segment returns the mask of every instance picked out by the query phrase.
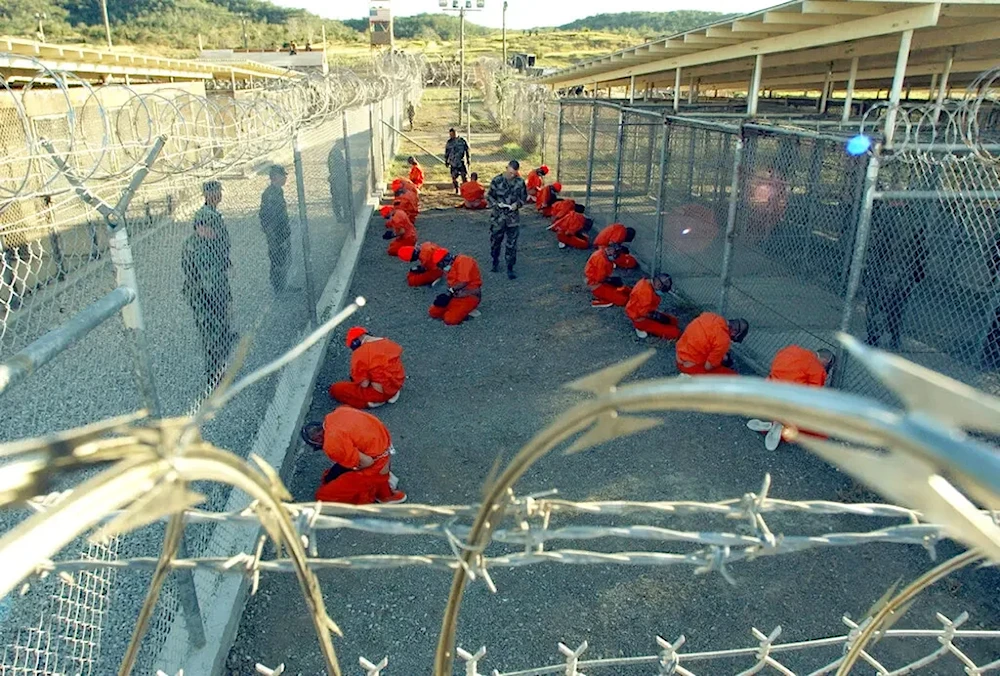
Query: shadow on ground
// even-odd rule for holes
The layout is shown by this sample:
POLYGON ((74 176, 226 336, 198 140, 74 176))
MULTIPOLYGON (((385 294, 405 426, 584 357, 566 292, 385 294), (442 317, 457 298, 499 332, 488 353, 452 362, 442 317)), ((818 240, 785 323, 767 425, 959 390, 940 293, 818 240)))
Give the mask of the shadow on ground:
MULTIPOLYGON (((586 253, 560 250, 537 216, 524 218, 517 281, 489 273, 487 214, 453 210, 424 213, 416 224, 421 237, 476 257, 484 271, 483 316, 452 329, 426 317, 435 290, 407 288, 404 264, 385 255, 379 218, 369 230, 351 293, 370 301, 353 321, 403 344, 409 377, 398 404, 377 409, 399 449, 393 466, 412 502, 445 504, 476 503, 483 482, 498 456, 505 459, 579 398, 560 385, 645 350, 619 309, 592 310, 581 275, 586 253)), ((461 616, 459 644, 473 651, 486 644, 490 656, 480 670, 535 667, 558 662, 557 640, 574 646, 587 639, 589 657, 655 654, 655 635, 687 637, 686 651, 752 646, 751 625, 767 633, 781 623, 783 642, 842 633, 842 613, 860 617, 896 578, 911 579, 932 565, 923 549, 888 544, 814 551, 732 565, 733 587, 716 573, 696 577, 688 565, 668 568, 546 565, 491 572, 499 590, 494 596, 478 581, 467 590, 461 616)), ((772 498, 852 499, 857 489, 839 473, 793 445, 770 454, 738 418, 678 413, 667 415, 665 426, 569 457, 554 454, 538 463, 518 486, 520 494, 556 487, 565 498, 719 500, 758 490, 765 471, 773 474, 772 498)), ((347 673, 356 673, 359 654, 375 661, 388 654, 390 675, 430 674, 435 643, 451 576, 437 570, 403 569, 386 571, 324 571, 320 575, 330 614, 346 633, 335 642, 347 673)), ((293 575, 263 577, 258 595, 250 601, 228 663, 230 674, 252 674, 254 663, 285 664, 289 673, 322 674, 322 661, 293 575)), ((952 617, 967 609, 973 617, 966 627, 996 625, 995 573, 974 569, 929 590, 896 626, 935 627, 934 610, 952 617)), ((391 538, 327 530, 319 536, 320 555, 448 553, 448 545, 434 538, 391 538)), ((856 517, 800 517, 770 520, 775 533, 808 534, 878 528, 889 523, 856 517)), ((310 417, 317 420, 332 408, 326 385, 347 375, 349 354, 343 346, 344 328, 334 338, 316 388, 310 417)), ((285 478, 296 500, 310 500, 328 461, 315 451, 302 446, 285 478)), ((937 643, 884 640, 874 651, 891 669, 934 650, 937 643)), ((634 377, 645 378, 675 374, 673 344, 660 342, 657 353, 634 377)), ((739 531, 739 523, 679 516, 659 523, 677 529, 739 531)), ((560 547, 616 551, 658 549, 639 541, 560 542, 560 547)), ((694 666, 703 674, 733 673, 752 666, 751 658, 694 666)), ((787 662, 800 669, 814 669, 837 654, 830 650, 787 662)), ((934 674, 963 673, 955 661, 934 665, 934 674)), ((660 551, 693 551, 683 544, 664 543, 660 551)), ((624 668, 599 673, 650 673, 624 668)), ((949 556, 952 548, 941 544, 938 555, 949 556)))

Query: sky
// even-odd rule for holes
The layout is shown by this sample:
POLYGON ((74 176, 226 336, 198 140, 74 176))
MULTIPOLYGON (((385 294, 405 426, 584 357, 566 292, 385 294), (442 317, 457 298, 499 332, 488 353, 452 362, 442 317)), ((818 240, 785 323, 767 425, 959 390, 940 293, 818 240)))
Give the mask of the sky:
MULTIPOLYGON (((745 13, 776 4, 779 0, 685 0, 671 2, 658 0, 508 0, 507 27, 514 29, 561 25, 577 19, 601 13, 633 11, 665 11, 687 9, 733 13, 745 13)), ((276 4, 287 7, 302 8, 322 17, 333 19, 356 19, 368 16, 369 0, 271 0, 276 4)), ((382 0, 382 4, 388 4, 396 16, 441 12, 437 0, 382 0)), ((470 22, 498 28, 502 25, 502 0, 486 0, 486 9, 466 14, 470 22)))

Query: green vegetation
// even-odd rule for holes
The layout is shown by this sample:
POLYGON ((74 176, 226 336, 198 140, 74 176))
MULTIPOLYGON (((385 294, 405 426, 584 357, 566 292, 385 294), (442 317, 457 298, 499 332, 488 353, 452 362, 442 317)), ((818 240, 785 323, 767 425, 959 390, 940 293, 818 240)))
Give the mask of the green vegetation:
MULTIPOLYGON (((180 51, 190 55, 197 47, 197 35, 201 34, 205 48, 236 48, 242 46, 243 31, 240 13, 246 14, 248 43, 251 48, 271 48, 295 40, 302 46, 310 37, 318 43, 324 25, 329 40, 342 43, 361 42, 367 37, 335 21, 324 20, 303 10, 285 9, 262 0, 130 0, 108 2, 109 17, 116 43, 137 44, 180 51)), ((43 24, 47 41, 64 43, 71 42, 101 44, 105 38, 99 0, 3 0, 0 4, 0 34, 32 38, 36 37, 37 25, 35 13, 46 14, 43 24)))
MULTIPOLYGON (((282 8, 264 0, 111 0, 108 4, 115 45, 140 45, 144 51, 183 56, 195 56, 199 33, 205 49, 238 48, 244 43, 241 14, 246 16, 248 45, 253 49, 274 49, 294 41, 302 48, 309 40, 318 45, 324 27, 328 38, 327 48, 332 60, 347 61, 368 57, 367 18, 343 22, 324 20, 303 10, 282 8)), ((601 14, 558 27, 508 32, 508 51, 535 53, 540 67, 561 67, 635 44, 645 38, 679 31, 722 18, 723 14, 685 10, 665 13, 636 12, 601 14)), ((35 38, 37 29, 36 13, 43 13, 46 38, 49 42, 104 44, 104 31, 99 0, 0 0, 0 35, 35 38)), ((426 54, 430 58, 454 58, 459 34, 459 18, 441 13, 397 18, 394 23, 398 49, 426 54)), ((501 51, 500 31, 466 22, 467 53, 471 61, 481 56, 498 57, 501 51)))
POLYGON ((594 30, 614 32, 635 32, 651 35, 664 35, 682 32, 709 23, 716 22, 731 16, 723 13, 692 10, 679 10, 667 12, 627 12, 598 14, 560 26, 560 30, 594 30))

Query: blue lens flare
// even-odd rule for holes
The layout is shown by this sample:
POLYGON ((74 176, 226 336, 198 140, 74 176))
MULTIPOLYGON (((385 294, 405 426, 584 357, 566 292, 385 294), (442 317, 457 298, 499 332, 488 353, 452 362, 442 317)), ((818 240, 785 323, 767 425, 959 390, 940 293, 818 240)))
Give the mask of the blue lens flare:
POLYGON ((847 153, 852 156, 859 156, 865 154, 871 147, 872 143, 870 138, 863 134, 859 134, 851 138, 847 141, 846 148, 847 153))

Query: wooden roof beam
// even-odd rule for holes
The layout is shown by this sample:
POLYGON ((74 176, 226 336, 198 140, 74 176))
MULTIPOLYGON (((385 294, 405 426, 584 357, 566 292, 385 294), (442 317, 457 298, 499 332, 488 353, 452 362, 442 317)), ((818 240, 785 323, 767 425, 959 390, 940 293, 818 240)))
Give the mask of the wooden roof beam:
MULTIPOLYGON (((935 26, 938 19, 940 5, 920 5, 883 15, 863 18, 826 26, 814 27, 804 31, 700 51, 696 53, 675 56, 613 72, 609 79, 616 79, 633 75, 645 75, 659 71, 725 62, 758 54, 779 54, 812 49, 850 41, 896 34, 908 29, 915 29, 935 26)), ((557 73, 538 80, 563 87, 573 86, 594 80, 581 71, 576 78, 565 77, 569 73, 557 73)))
POLYGON ((684 42, 688 44, 701 45, 728 45, 740 43, 741 39, 735 37, 727 38, 722 37, 718 38, 705 35, 701 35, 693 33, 684 34, 684 42))
POLYGON ((879 16, 896 10, 900 5, 894 5, 883 2, 866 2, 823 0, 802 0, 802 14, 813 14, 843 16, 879 16))
POLYGON ((766 24, 762 21, 737 20, 732 23, 730 27, 730 31, 735 34, 757 33, 772 34, 792 33, 801 30, 801 25, 789 24, 766 24))
POLYGON ((804 26, 813 26, 828 25, 838 23, 843 19, 836 15, 805 14, 798 12, 772 11, 768 11, 763 13, 763 23, 767 25, 786 25, 799 27, 804 26))

